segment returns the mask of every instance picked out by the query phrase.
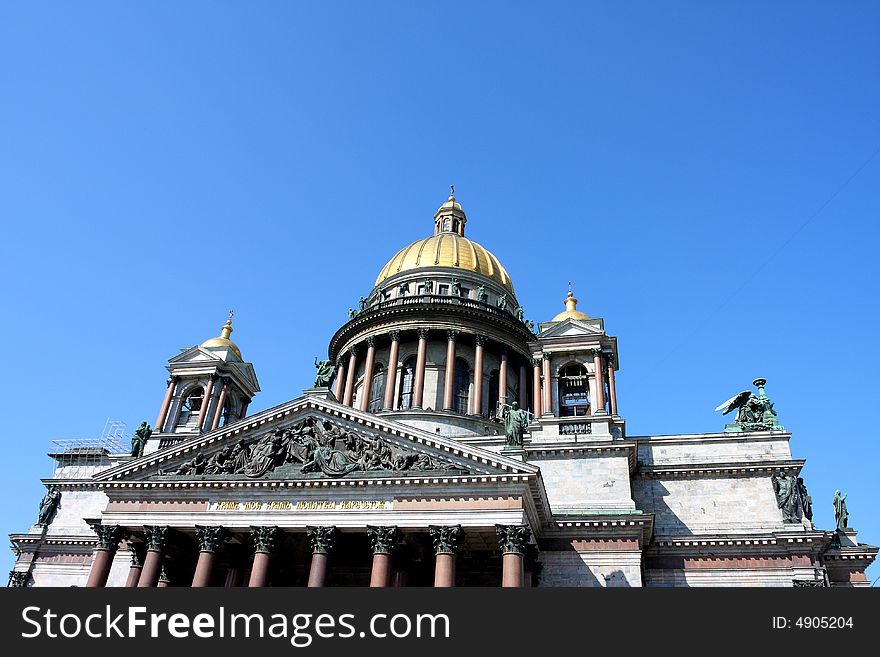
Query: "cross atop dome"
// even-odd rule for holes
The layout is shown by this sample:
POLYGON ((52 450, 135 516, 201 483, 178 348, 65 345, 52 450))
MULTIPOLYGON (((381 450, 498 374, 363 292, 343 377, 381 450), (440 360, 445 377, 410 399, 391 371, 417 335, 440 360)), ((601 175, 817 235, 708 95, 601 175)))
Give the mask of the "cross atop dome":
POLYGON ((454 233, 464 237, 464 228, 467 221, 466 215, 461 205, 456 200, 454 194, 454 185, 450 186, 450 194, 446 202, 442 204, 434 215, 435 225, 434 235, 438 235, 442 233, 454 233))

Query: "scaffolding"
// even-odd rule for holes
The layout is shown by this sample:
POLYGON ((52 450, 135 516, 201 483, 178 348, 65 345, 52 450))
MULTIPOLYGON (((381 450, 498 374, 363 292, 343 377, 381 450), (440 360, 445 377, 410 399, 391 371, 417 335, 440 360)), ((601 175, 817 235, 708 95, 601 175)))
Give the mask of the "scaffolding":
POLYGON ((108 418, 100 437, 55 439, 51 441, 52 447, 48 455, 53 459, 53 478, 73 479, 90 477, 98 471, 111 465, 110 455, 128 454, 130 450, 131 436, 127 431, 126 423, 108 418))

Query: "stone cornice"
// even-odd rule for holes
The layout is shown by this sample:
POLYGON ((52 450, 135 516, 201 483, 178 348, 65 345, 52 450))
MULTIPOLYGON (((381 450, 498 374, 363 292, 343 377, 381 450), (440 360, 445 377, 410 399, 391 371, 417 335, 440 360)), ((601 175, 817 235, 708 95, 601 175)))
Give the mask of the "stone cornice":
POLYGON ((370 307, 342 326, 331 339, 328 350, 331 361, 354 341, 359 341, 367 335, 394 329, 414 328, 428 324, 433 329, 462 328, 456 319, 473 321, 473 329, 490 327, 492 338, 517 345, 524 354, 531 353, 528 345, 537 339, 526 327, 513 316, 490 305, 474 300, 434 295, 435 302, 422 302, 420 297, 413 297, 404 303, 385 303, 370 307))
POLYGON ((805 464, 805 460, 786 460, 772 461, 766 460, 757 462, 730 462, 716 463, 682 464, 659 466, 647 465, 640 463, 637 468, 636 476, 647 478, 665 478, 678 477, 743 475, 748 476, 778 473, 784 473, 797 475, 805 464))
POLYGON ((637 538, 641 547, 647 545, 653 533, 654 515, 640 512, 626 513, 606 512, 608 513, 553 515, 548 528, 541 537, 546 539, 561 538, 573 538, 622 537, 637 538))
POLYGON ((53 535, 31 534, 9 534, 9 540, 14 546, 20 549, 24 549, 23 546, 35 546, 80 546, 92 549, 98 545, 98 541, 97 536, 79 535, 53 535))
POLYGON ((833 533, 820 531, 758 533, 737 535, 717 535, 670 537, 656 538, 650 545, 650 554, 694 554, 694 550, 704 550, 711 549, 714 554, 739 554, 745 550, 750 552, 756 550, 778 554, 782 553, 787 554, 808 552, 815 554, 821 553, 830 541, 833 533))
POLYGON ((772 439, 776 440, 781 439, 790 440, 792 435, 789 431, 763 431, 759 432, 727 432, 688 434, 678 434, 647 436, 628 436, 625 440, 643 444, 675 444, 697 442, 721 442, 725 443, 736 442, 766 441, 772 439))

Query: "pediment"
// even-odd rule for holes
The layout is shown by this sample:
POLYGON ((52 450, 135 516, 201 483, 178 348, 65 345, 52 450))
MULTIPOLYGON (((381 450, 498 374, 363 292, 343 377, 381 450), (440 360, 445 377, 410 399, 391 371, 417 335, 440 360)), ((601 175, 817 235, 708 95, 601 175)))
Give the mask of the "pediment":
POLYGON ((587 320, 576 320, 569 318, 562 321, 553 323, 547 328, 541 331, 537 337, 542 338, 573 337, 589 336, 590 337, 603 335, 604 332, 600 324, 591 323, 587 320))
POLYGON ((198 346, 195 346, 190 348, 182 350, 180 354, 169 360, 169 363, 173 365, 187 363, 210 362, 223 361, 220 357, 198 346))
POLYGON ((223 428, 204 434, 105 471, 94 477, 99 481, 146 481, 167 483, 200 481, 211 482, 264 481, 268 485, 277 481, 329 479, 399 479, 405 477, 450 477, 482 475, 537 475, 538 467, 490 451, 471 446, 339 404, 328 395, 312 394, 256 414, 223 428))

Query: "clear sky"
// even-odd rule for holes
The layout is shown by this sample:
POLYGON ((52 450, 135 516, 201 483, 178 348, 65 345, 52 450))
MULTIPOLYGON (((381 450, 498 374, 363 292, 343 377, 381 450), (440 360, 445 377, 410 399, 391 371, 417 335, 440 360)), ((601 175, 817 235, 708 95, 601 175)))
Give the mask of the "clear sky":
POLYGON ((711 409, 762 375, 804 470, 819 527, 833 528, 833 490, 848 491, 850 518, 865 543, 880 544, 878 501, 878 255, 880 204, 880 4, 873 2, 534 2, 175 2, 1 3, 0 19, 0 215, 2 222, 0 341, 4 354, 0 529, 25 532, 35 518, 52 463, 46 455, 52 439, 96 436, 109 416, 129 425, 154 421, 164 393, 168 358, 218 333, 230 307, 235 307, 234 338, 256 370, 263 390, 250 407, 256 411, 296 397, 313 381, 313 357, 325 355, 329 339, 393 253, 432 230, 432 216, 453 183, 469 218, 468 235, 494 251, 510 272, 527 317, 543 322, 559 312, 570 279, 583 311, 603 318, 620 345, 619 404, 631 435, 717 431, 727 421, 711 409))

